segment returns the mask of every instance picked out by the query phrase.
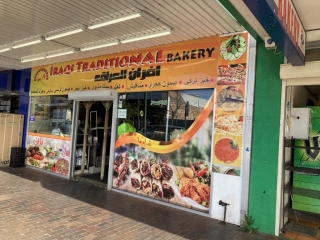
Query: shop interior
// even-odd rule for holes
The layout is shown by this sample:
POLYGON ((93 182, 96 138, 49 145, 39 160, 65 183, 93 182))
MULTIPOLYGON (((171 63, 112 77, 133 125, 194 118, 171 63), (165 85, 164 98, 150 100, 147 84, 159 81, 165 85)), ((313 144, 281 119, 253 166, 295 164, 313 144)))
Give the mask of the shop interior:
POLYGON ((11 113, 18 114, 19 102, 19 92, 15 91, 1 91, 0 89, 0 113, 11 113))
POLYGON ((76 130, 75 166, 74 176, 96 181, 107 183, 108 163, 110 152, 111 133, 112 113, 113 106, 111 101, 96 101, 92 102, 79 102, 76 130), (103 144, 105 140, 105 159, 103 179, 101 179, 101 173, 103 149, 103 144), (88 114, 87 131, 86 129, 86 110, 88 110, 88 114), (106 139, 104 139, 105 125, 107 130, 106 139), (82 162, 84 159, 84 167, 82 170, 82 162), (86 135, 86 143, 84 143, 85 137, 86 135), (83 152, 85 152, 85 155, 83 159, 83 152), (85 151, 83 151, 84 147, 85 151))
POLYGON ((73 101, 71 101, 65 96, 55 96, 45 97, 39 96, 41 97, 32 97, 30 107, 29 132, 39 133, 58 136, 65 137, 71 137, 72 123, 72 115, 73 101))
POLYGON ((306 85, 304 86, 288 86, 286 92, 285 128, 283 169, 283 194, 282 198, 283 204, 283 216, 282 218, 284 227, 283 232, 285 237, 297 237, 300 235, 319 236, 320 218, 320 145, 320 85, 306 85))

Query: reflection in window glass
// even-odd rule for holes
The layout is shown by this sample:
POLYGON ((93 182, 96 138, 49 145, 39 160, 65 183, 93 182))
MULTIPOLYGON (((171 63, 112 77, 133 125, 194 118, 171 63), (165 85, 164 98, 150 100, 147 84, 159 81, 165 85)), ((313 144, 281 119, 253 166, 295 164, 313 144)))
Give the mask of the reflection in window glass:
MULTIPOLYGON (((190 127, 196 118, 204 108, 213 92, 213 89, 206 89, 202 90, 171 91, 140 93, 128 93, 122 100, 122 108, 127 110, 127 119, 119 119, 119 125, 124 123, 132 125, 131 131, 136 131, 150 139, 161 141, 169 141, 181 135, 184 131, 190 127), (167 111, 169 116, 167 119, 167 111)), ((121 133, 125 133, 124 129, 121 133)))
POLYGON ((40 96, 38 97, 32 97, 31 102, 30 112, 29 131, 31 132, 47 134, 59 136, 70 136, 71 132, 72 122, 72 111, 73 101, 69 100, 67 96, 48 96, 44 97, 40 96))

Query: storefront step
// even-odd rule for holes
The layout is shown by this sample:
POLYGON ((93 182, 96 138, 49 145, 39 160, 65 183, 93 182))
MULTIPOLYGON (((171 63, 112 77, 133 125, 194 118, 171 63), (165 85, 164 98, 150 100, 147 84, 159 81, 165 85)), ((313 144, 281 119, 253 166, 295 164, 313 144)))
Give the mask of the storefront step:
POLYGON ((312 213, 298 210, 290 209, 289 208, 289 213, 288 217, 292 219, 294 219, 298 218, 299 221, 303 221, 312 223, 316 224, 320 224, 320 214, 312 213))
POLYGON ((85 182, 95 186, 100 187, 106 189, 107 189, 107 180, 106 176, 105 179, 101 181, 100 178, 100 173, 96 173, 96 174, 87 175, 79 176, 74 177, 73 180, 76 181, 85 182))

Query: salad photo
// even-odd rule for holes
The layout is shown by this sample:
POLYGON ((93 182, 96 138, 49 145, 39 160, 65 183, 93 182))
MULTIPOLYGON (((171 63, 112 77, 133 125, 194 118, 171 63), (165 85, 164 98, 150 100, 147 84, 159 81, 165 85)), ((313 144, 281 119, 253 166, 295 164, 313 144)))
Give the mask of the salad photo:
POLYGON ((221 44, 220 49, 220 55, 221 55, 223 59, 231 61, 231 60, 235 60, 239 59, 246 50, 246 48, 247 44, 245 39, 241 36, 237 35, 233 35, 221 44))

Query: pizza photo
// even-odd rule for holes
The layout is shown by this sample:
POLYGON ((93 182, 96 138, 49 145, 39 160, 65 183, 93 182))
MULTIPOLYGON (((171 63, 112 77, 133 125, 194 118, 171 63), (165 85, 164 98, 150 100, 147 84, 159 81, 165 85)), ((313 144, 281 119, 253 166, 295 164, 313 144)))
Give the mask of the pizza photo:
POLYGON ((216 133, 222 135, 242 136, 243 124, 243 116, 238 116, 234 114, 224 114, 216 117, 214 122, 215 132, 216 133))
POLYGON ((217 77, 217 84, 220 85, 233 85, 242 84, 244 83, 241 79, 237 78, 233 78, 229 76, 225 76, 223 77, 217 77))
POLYGON ((229 85, 244 84, 246 80, 246 64, 235 64, 231 65, 224 65, 218 66, 218 71, 217 84, 220 85, 229 85))

